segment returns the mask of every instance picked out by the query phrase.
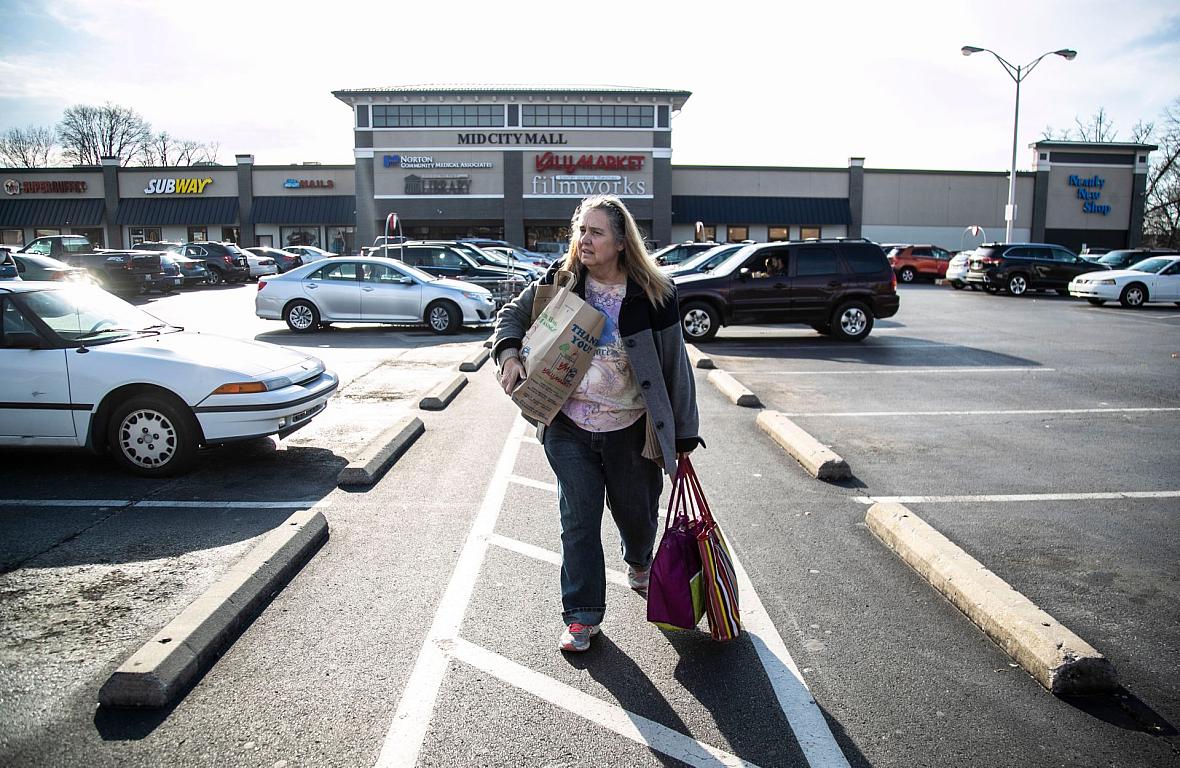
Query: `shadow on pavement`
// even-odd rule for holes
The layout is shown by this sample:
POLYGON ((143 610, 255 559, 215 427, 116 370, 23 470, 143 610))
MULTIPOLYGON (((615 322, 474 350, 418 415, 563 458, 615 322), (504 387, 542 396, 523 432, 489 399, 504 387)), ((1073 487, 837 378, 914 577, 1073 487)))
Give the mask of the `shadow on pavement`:
POLYGON ((712 357, 752 358, 766 361, 785 360, 808 360, 825 362, 858 363, 869 365, 919 368, 972 367, 1027 367, 1034 370, 1042 365, 1039 361, 977 348, 913 337, 872 337, 858 344, 849 344, 818 336, 784 334, 780 336, 743 336, 733 335, 697 346, 702 352, 712 357))
POLYGON ((1109 724, 1125 730, 1145 733, 1154 736, 1169 738, 1177 736, 1177 731, 1175 727, 1146 704, 1124 688, 1120 688, 1108 694, 1087 696, 1064 696, 1058 697, 1064 702, 1089 715, 1109 724))
POLYGON ((404 325, 344 324, 331 326, 312 333, 295 333, 286 328, 263 332, 255 335, 254 340, 289 347, 314 349, 323 347, 364 349, 369 348, 412 348, 436 344, 461 343, 485 340, 491 333, 491 329, 464 327, 453 334, 442 335, 431 332, 425 325, 404 325))

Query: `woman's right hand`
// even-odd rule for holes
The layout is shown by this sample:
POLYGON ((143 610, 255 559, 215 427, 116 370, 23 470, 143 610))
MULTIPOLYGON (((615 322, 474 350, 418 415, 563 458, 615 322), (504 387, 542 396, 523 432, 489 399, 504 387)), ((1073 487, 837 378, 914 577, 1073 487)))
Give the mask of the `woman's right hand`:
POLYGON ((511 395, 518 384, 524 377, 524 366, 519 358, 514 357, 505 361, 500 371, 500 383, 506 394, 511 395))

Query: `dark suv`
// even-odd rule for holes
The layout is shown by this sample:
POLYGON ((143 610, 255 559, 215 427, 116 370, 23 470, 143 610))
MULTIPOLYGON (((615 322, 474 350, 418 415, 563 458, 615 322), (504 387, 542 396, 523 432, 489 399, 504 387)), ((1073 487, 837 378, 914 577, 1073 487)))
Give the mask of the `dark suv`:
POLYGON ((249 280, 250 274, 249 263, 246 255, 235 243, 199 241, 183 243, 180 252, 185 257, 204 261, 208 272, 207 281, 210 285, 218 285, 228 282, 245 282, 249 280))
POLYGON ((529 271, 479 263, 465 248, 453 243, 411 241, 400 245, 390 245, 373 248, 368 255, 398 259, 431 275, 473 283, 491 291, 498 307, 515 297, 533 279, 529 271))
POLYGON ((896 277, 879 245, 866 240, 823 239, 798 242, 780 242, 748 245, 712 272, 673 277, 677 287, 683 333, 688 342, 703 342, 713 338, 721 326, 762 323, 795 323, 809 325, 820 333, 846 341, 861 341, 869 335, 876 318, 892 317, 899 309, 896 277))
POLYGON ((1136 263, 1150 257, 1175 254, 1176 250, 1164 249, 1137 248, 1133 249, 1126 249, 1112 250, 1099 256, 1092 264, 1097 264, 1108 269, 1115 270, 1125 269, 1136 263))
POLYGON ((1012 296, 1020 296, 1033 289, 1055 290, 1062 295, 1069 295, 1068 284, 1078 275, 1107 267, 1081 258, 1062 246, 1042 243, 1016 243, 1010 244, 990 243, 978 246, 969 258, 966 282, 994 293, 1005 290, 1012 296))

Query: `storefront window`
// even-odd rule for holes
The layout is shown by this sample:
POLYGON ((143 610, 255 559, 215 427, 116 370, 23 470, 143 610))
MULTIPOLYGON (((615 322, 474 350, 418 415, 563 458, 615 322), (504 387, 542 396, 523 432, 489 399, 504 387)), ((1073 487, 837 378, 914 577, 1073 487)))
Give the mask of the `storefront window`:
POLYGON ((74 227, 71 231, 72 234, 81 235, 85 236, 92 246, 92 247, 101 248, 105 247, 105 237, 103 229, 99 228, 80 228, 74 227))
POLYGON ((12 246, 23 246, 24 242, 23 229, 5 229, 0 231, 0 244, 12 246))
POLYGON ((768 228, 768 241, 772 242, 779 241, 785 241, 789 240, 789 226, 772 226, 768 228))
POLYGON ((280 247, 285 247, 297 245, 301 245, 317 247, 321 247, 320 228, 316 225, 301 225, 297 226, 280 228, 280 247))
POLYGON ((266 248, 274 247, 274 236, 270 234, 261 234, 256 237, 258 247, 268 247, 266 248))
POLYGON ((144 242, 158 242, 162 240, 161 228, 135 227, 130 227, 129 232, 130 245, 135 245, 144 242))
POLYGON ((54 228, 39 228, 34 230, 34 238, 53 236, 56 236, 62 234, 61 230, 54 228))
POLYGON ((240 243, 240 228, 235 226, 230 227, 221 227, 221 242, 231 242, 236 244, 240 243))
POLYGON ((564 254, 568 248, 569 236, 569 226, 531 226, 525 225, 525 247, 530 250, 551 254, 564 254))
POLYGON ((334 253, 344 255, 350 255, 356 251, 355 244, 355 227, 349 226, 329 226, 327 229, 327 236, 328 250, 334 253))
POLYGON ((701 233, 701 242, 716 242, 716 225, 702 225, 701 233))
POLYGON ((803 226, 801 229, 801 239, 819 239, 821 236, 821 227, 817 226, 803 226))
POLYGON ((748 226, 740 226, 730 225, 728 228, 728 242, 739 242, 748 239, 748 226))
POLYGON ((207 227, 187 227, 187 239, 189 242, 202 241, 208 241, 208 232, 207 227))

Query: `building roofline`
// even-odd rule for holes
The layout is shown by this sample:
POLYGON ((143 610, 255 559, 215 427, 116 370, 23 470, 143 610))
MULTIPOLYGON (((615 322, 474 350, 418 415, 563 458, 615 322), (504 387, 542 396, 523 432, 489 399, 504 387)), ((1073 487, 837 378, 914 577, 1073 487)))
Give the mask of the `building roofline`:
POLYGON ((1031 148, 1048 148, 1101 150, 1105 149, 1118 150, 1142 150, 1153 151, 1159 148, 1155 145, 1127 142, 1100 142, 1043 140, 1027 145, 1031 148))
POLYGON ((353 104, 357 99, 379 97, 444 96, 487 95, 501 97, 522 94, 532 96, 543 95, 568 97, 573 96, 588 96, 647 97, 671 99, 675 110, 680 110, 692 94, 687 90, 605 85, 536 85, 514 84, 429 84, 425 85, 398 85, 385 87, 341 89, 332 91, 332 95, 343 102, 353 104))
MULTIPOLYGON (((731 171, 766 171, 847 173, 849 169, 845 166, 814 167, 790 166, 746 166, 724 165, 680 165, 672 164, 672 170, 731 171)), ((929 174, 1008 177, 1008 171, 984 171, 962 170, 868 168, 863 169, 866 174, 894 173, 899 174, 929 174)), ((1035 176, 1035 171, 1017 171, 1018 176, 1035 176)))

